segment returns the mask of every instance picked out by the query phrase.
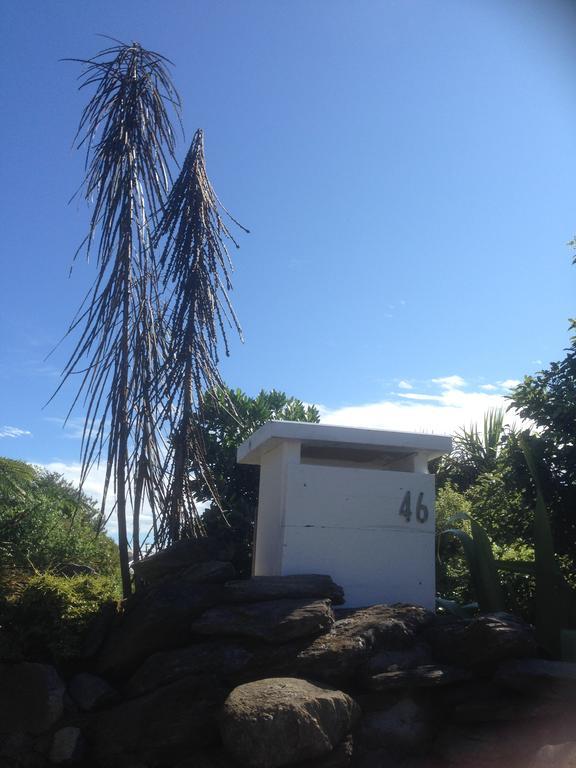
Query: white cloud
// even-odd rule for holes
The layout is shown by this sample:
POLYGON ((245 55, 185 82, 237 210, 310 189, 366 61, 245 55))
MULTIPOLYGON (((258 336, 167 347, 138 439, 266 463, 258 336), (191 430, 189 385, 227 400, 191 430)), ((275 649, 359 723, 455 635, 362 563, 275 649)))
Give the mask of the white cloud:
POLYGON ((415 393, 399 393, 398 396, 407 399, 415 400, 420 401, 435 401, 442 402, 443 398, 442 395, 421 394, 415 393))
MULTIPOLYGON (((467 391, 462 389, 465 380, 458 376, 450 376, 433 380, 439 390, 438 394, 418 393, 399 393, 377 402, 349 405, 337 408, 321 407, 321 423, 363 427, 441 434, 452 434, 459 429, 470 424, 481 424, 484 416, 488 410, 496 408, 508 408, 509 402, 503 395, 494 393, 479 388, 475 391, 467 391)), ((514 410, 506 411, 505 424, 517 424, 521 422, 514 410)))
POLYGON ((401 389, 409 390, 413 389, 413 385, 409 382, 405 380, 400 380, 398 383, 398 387, 401 389))
POLYGON ((498 389, 498 387, 492 384, 487 384, 479 386, 481 387, 479 388, 485 391, 492 392, 499 390, 498 389))
POLYGON ((0 438, 16 438, 25 436, 29 436, 32 434, 30 431, 15 427, 5 425, 5 426, 0 427, 0 438))
POLYGON ((457 375, 452 375, 450 376, 435 378, 431 381, 444 389, 452 389, 466 386, 466 381, 461 377, 457 375))
POLYGON ((521 383, 520 380, 512 379, 507 379, 503 381, 499 381, 498 383, 502 388, 507 389, 512 389, 519 385, 521 383))

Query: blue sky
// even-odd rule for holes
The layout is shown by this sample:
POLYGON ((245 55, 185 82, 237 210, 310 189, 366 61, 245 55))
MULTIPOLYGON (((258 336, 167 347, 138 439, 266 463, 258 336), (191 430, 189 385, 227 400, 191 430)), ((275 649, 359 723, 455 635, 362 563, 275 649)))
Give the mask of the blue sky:
POLYGON ((205 130, 208 169, 219 197, 249 230, 236 254, 233 300, 244 329, 245 344, 234 341, 221 369, 228 384, 251 393, 274 387, 321 405, 326 422, 448 432, 481 416, 484 409, 499 402, 511 383, 561 357, 568 342, 568 317, 574 315, 575 274, 567 242, 576 234, 576 15, 570 2, 519 0, 230 0, 89 2, 24 0, 4 5, 0 79, 6 109, 0 125, 3 183, 0 191, 3 259, 0 317, 0 454, 54 466, 74 477, 81 407, 65 430, 61 424, 71 397, 70 389, 44 409, 71 346, 65 342, 48 360, 44 359, 63 334, 93 276, 95 266, 80 259, 68 279, 73 254, 85 234, 89 212, 82 201, 67 203, 81 182, 84 156, 70 147, 87 93, 77 91, 78 66, 58 59, 91 56, 106 43, 95 35, 104 33, 160 51, 174 61, 173 77, 182 96, 187 140, 198 126, 205 130))

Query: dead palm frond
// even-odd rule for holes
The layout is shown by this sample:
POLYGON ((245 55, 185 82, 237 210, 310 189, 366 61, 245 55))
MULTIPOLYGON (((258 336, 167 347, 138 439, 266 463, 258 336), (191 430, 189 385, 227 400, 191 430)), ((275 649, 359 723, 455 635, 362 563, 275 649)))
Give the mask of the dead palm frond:
POLYGON ((201 432, 197 425, 198 409, 202 409, 202 393, 225 388, 218 369, 218 345, 221 340, 228 355, 227 329, 232 328, 241 336, 241 329, 229 299, 231 263, 226 242, 238 246, 225 222, 226 218, 244 230, 221 205, 208 178, 205 165, 203 134, 199 129, 195 134, 180 174, 172 189, 154 240, 165 237, 166 241, 160 261, 164 284, 168 292, 168 349, 164 359, 165 415, 173 426, 167 461, 168 490, 159 537, 164 544, 183 537, 201 533, 202 529, 192 493, 190 467, 202 475, 216 500, 218 496, 207 465, 201 432))
POLYGON ((82 483, 93 465, 106 456, 103 510, 111 483, 117 499, 116 508, 123 588, 125 595, 130 592, 127 519, 127 504, 131 502, 134 523, 133 548, 138 557, 140 511, 145 497, 153 502, 160 488, 160 469, 162 450, 157 431, 158 387, 157 373, 163 362, 163 317, 158 298, 158 278, 153 256, 151 234, 166 197, 170 178, 169 164, 174 155, 174 134, 167 110, 172 106, 179 111, 179 100, 167 70, 167 59, 134 43, 113 45, 90 60, 79 60, 84 66, 80 87, 96 88, 82 115, 76 139, 77 146, 86 148, 86 172, 83 195, 93 205, 88 234, 83 244, 87 252, 97 253, 97 273, 94 284, 67 333, 79 332, 79 339, 63 372, 63 381, 79 377, 78 391, 70 412, 80 400, 86 409, 81 451, 82 483))

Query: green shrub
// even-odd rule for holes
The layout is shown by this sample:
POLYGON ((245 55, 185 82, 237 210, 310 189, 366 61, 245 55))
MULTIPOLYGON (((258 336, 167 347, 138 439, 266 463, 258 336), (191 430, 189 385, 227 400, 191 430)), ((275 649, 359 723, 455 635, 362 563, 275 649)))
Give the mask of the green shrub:
POLYGON ((12 595, 5 603, 5 620, 9 631, 25 657, 54 660, 70 660, 81 655, 84 636, 88 625, 103 604, 120 598, 119 582, 111 577, 91 574, 66 577, 47 572, 23 577, 23 581, 12 591, 12 595))
POLYGON ((72 563, 88 566, 103 574, 114 575, 118 568, 118 549, 116 544, 99 529, 99 510, 91 500, 58 475, 22 462, 0 457, 0 561, 4 567, 27 570, 54 570, 72 563))

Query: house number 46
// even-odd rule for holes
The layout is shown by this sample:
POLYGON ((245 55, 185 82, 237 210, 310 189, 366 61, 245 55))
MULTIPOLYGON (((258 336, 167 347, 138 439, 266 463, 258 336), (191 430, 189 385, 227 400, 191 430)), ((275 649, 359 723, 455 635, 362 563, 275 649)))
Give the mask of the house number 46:
MULTIPOLYGON (((429 514, 428 507, 423 502, 423 498, 424 494, 422 492, 418 494, 415 511, 416 520, 420 523, 424 523, 428 520, 429 514)), ((407 522, 410 522, 412 515, 412 510, 411 495, 410 491, 407 491, 402 501, 398 515, 404 517, 407 522)))

